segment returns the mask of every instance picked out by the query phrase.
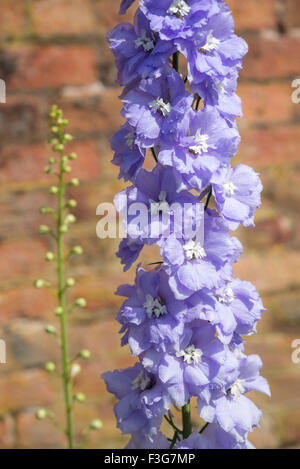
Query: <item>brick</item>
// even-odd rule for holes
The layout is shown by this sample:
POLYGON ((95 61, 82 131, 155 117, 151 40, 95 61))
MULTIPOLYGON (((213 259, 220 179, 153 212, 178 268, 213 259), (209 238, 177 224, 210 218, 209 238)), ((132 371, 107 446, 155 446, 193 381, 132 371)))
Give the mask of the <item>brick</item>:
POLYGON ((300 269, 300 252, 286 251, 282 249, 277 252, 263 252, 263 254, 251 252, 242 256, 235 267, 235 272, 237 276, 243 280, 247 280, 253 282, 261 293, 264 291, 273 292, 286 289, 298 283, 295 273, 300 269), (283 268, 283 266, 288 266, 289 268, 283 268))
POLYGON ((289 28, 299 28, 300 26, 300 5, 298 0, 286 0, 285 13, 284 19, 286 27, 289 28))
POLYGON ((9 415, 6 415, 0 418, 0 449, 9 449, 13 447, 14 447, 15 443, 14 432, 14 422, 13 418, 9 415))
POLYGON ((0 413, 13 412, 29 407, 36 406, 48 406, 53 400, 55 388, 54 383, 55 378, 49 376, 45 371, 32 370, 28 370, 6 374, 0 374, 0 413))
POLYGON ((237 91, 241 98, 243 103, 243 109, 245 118, 240 122, 240 127, 250 124, 264 124, 288 121, 292 118, 295 107, 291 100, 291 86, 290 82, 284 83, 270 83, 266 84, 246 83, 242 82, 239 86, 237 91))
POLYGON ((236 28, 246 30, 257 30, 265 28, 276 28, 276 0, 265 0, 262 2, 259 0, 252 0, 248 2, 241 2, 238 0, 226 0, 226 2, 229 6, 233 13, 233 16, 235 20, 236 28))
POLYGON ((119 97, 119 89, 109 89, 103 88, 103 90, 95 95, 82 98, 78 92, 78 97, 72 97, 68 98, 67 95, 64 100, 58 103, 63 109, 70 122, 69 128, 71 132, 82 134, 86 132, 98 132, 102 134, 104 133, 111 135, 117 130, 124 121, 120 114, 121 108, 122 106, 119 97))
POLYGON ((24 11, 23 0, 15 0, 13 3, 9 0, 1 0, 0 7, 1 27, 0 34, 0 38, 15 36, 19 35, 22 31, 24 24, 24 17, 23 19, 24 11))
POLYGON ((47 263, 44 261, 45 249, 45 243, 41 240, 16 240, 14 241, 8 241, 0 243, 0 255, 1 259, 0 270, 0 279, 1 283, 7 282, 18 279, 18 277, 28 276, 33 276, 38 274, 42 275, 47 263))
POLYGON ((92 32, 95 28, 96 24, 96 19, 93 8, 93 2, 89 0, 33 0, 31 8, 31 15, 34 31, 40 35, 46 35, 61 34, 65 35, 78 33, 81 34, 92 32))
POLYGON ((275 77, 280 78, 293 76, 298 77, 299 73, 299 60, 300 38, 296 36, 290 36, 274 35, 274 37, 257 37, 249 38, 249 51, 243 62, 243 68, 241 72, 241 77, 247 78, 264 80, 275 77))
POLYGON ((120 17, 118 13, 119 11, 119 2, 107 2, 107 0, 96 0, 97 11, 100 18, 100 24, 102 29, 105 33, 112 28, 117 25, 120 21, 131 22, 133 21, 133 17, 136 10, 136 5, 134 5, 127 11, 126 15, 120 17))
MULTIPOLYGON (((31 145, 20 146, 16 145, 8 145, 0 151, 0 162, 1 168, 0 183, 2 184, 14 182, 18 182, 42 180, 51 182, 52 178, 50 178, 43 173, 43 169, 47 164, 48 158, 53 155, 50 147, 46 144, 35 144, 31 145)), ((93 141, 83 140, 70 144, 66 149, 70 152, 78 152, 78 160, 72 163, 72 177, 78 177, 82 180, 98 177, 100 173, 100 161, 97 149, 93 141)))
POLYGON ((33 410, 18 415, 16 419, 16 424, 18 435, 18 449, 63 449, 67 447, 67 442, 66 438, 61 431, 58 430, 48 419, 41 421, 37 421, 33 410))
POLYGON ((260 168, 267 167, 271 165, 286 164, 290 164, 299 161, 300 143, 300 125, 295 125, 293 126, 276 126, 268 128, 254 129, 241 129, 242 141, 238 151, 239 161, 253 166, 256 168, 260 168))
POLYGON ((47 127, 47 120, 43 117, 46 115, 47 111, 44 100, 34 97, 30 97, 24 96, 20 97, 14 96, 8 96, 5 106, 0 106, 0 136, 2 145, 7 142, 12 143, 20 139, 25 140, 38 138, 41 134, 45 135, 48 130, 47 127))
POLYGON ((4 323, 16 317, 43 318, 49 317, 53 311, 57 303, 56 299, 53 294, 53 293, 46 289, 41 290, 37 290, 33 287, 23 287, 0 293, 0 304, 1 308, 0 323, 4 323))
POLYGON ((97 67, 95 53, 91 47, 82 45, 58 46, 34 46, 12 47, 10 52, 16 54, 16 69, 8 84, 9 89, 32 88, 58 87, 66 85, 81 85, 91 83, 97 80, 97 67))

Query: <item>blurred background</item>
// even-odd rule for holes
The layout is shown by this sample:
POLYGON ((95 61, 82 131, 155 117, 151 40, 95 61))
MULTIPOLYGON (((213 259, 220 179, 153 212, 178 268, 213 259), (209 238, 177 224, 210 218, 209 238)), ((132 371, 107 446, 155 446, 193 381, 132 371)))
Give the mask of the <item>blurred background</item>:
MULTIPOLYGON (((73 316, 70 331, 72 352, 88 347, 94 356, 84 367, 75 387, 87 394, 87 405, 77 406, 76 415, 78 432, 94 417, 102 418, 104 430, 92 436, 91 447, 122 448, 128 440, 115 427, 112 398, 106 391, 99 374, 106 370, 123 367, 132 363, 128 349, 120 347, 116 315, 121 301, 113 294, 118 285, 132 280, 134 272, 124 274, 114 254, 118 243, 113 240, 101 240, 96 237, 96 208, 99 203, 112 201, 113 195, 124 186, 117 180, 118 170, 110 162, 112 155, 108 140, 121 124, 119 90, 115 85, 116 70, 105 40, 105 33, 118 22, 119 0, 0 0, 0 76, 7 84, 7 104, 0 104, 0 336, 7 343, 7 364, 0 364, 0 448, 44 448, 65 447, 65 439, 47 421, 35 422, 34 411, 41 406, 52 407, 63 420, 63 399, 59 381, 43 371, 43 362, 58 359, 57 346, 42 330, 51 319, 56 299, 47 291, 33 289, 34 279, 54 277, 51 266, 43 260, 45 252, 51 248, 51 243, 37 233, 39 225, 46 222, 45 216, 39 215, 39 207, 51 202, 47 188, 50 182, 43 172, 49 153, 45 142, 48 136, 47 114, 50 104, 57 103, 70 120, 70 132, 77 136, 72 148, 79 156, 72 174, 82 180, 81 186, 70 194, 78 200, 77 223, 68 239, 70 244, 82 244, 85 254, 71 263, 72 275, 78 279, 73 296, 84 296, 88 303, 86 310, 73 316)), ((245 119, 239 122, 242 140, 236 161, 252 165, 260 173, 264 183, 263 206, 257 213, 255 229, 240 229, 238 235, 246 249, 236 268, 236 275, 257 285, 267 309, 257 335, 247 339, 247 352, 260 354, 264 362, 263 375, 270 380, 272 399, 256 395, 251 396, 264 412, 261 428, 253 433, 251 440, 258 448, 275 448, 300 447, 300 364, 293 364, 291 342, 300 337, 300 105, 291 103, 292 80, 300 76, 300 0, 228 0, 236 21, 237 30, 249 43, 250 50, 245 60, 238 91, 243 100, 245 119)), ((157 254, 146 250, 142 260, 157 260, 157 254)))

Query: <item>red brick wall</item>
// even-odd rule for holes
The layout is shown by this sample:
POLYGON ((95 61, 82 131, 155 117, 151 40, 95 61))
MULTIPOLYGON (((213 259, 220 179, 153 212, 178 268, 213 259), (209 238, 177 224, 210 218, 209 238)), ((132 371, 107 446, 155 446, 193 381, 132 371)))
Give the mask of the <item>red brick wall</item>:
MULTIPOLYGON (((81 243, 86 251, 84 257, 72 263, 72 273, 78 280, 74 295, 86 296, 89 308, 83 313, 74 315, 71 322, 71 347, 74 352, 83 347, 91 349, 93 357, 78 380, 77 388, 88 394, 87 405, 77 408, 78 431, 94 417, 101 417, 105 428, 92 438, 92 447, 122 447, 126 441, 115 428, 112 409, 113 402, 98 375, 105 370, 130 364, 129 350, 120 348, 117 324, 114 320, 120 302, 113 294, 117 285, 132 279, 132 273, 124 275, 114 255, 118 243, 111 241, 100 241, 95 234, 96 219, 95 211, 98 203, 112 200, 113 194, 123 186, 117 181, 117 171, 109 162, 112 156, 107 140, 120 124, 118 90, 114 85, 115 69, 105 41, 105 32, 119 20, 117 13, 119 0, 0 0, 0 77, 7 82, 7 103, 0 106, 0 337, 7 341, 7 365, 0 365, 0 448, 59 447, 64 445, 64 440, 48 422, 36 423, 32 414, 38 406, 49 405, 61 416, 63 403, 59 382, 42 371, 43 361, 58 358, 53 340, 43 335, 43 326, 51 319, 55 301, 51 293, 36 290, 31 286, 35 277, 46 276, 51 269, 43 260, 43 253, 52 245, 37 234, 37 228, 44 219, 39 213, 39 206, 48 202, 47 179, 42 172, 47 159, 47 149, 44 142, 47 137, 47 111, 50 104, 56 103, 62 106, 71 123, 70 129, 77 138, 73 146, 80 156, 73 173, 84 180, 80 188, 72 193, 80 201, 76 214, 79 222, 72 231, 70 242, 81 243)), ((248 351, 261 354, 265 364, 264 375, 270 380, 273 393, 272 400, 254 395, 254 399, 264 410, 262 428, 254 433, 253 440, 257 446, 274 448, 296 446, 300 444, 300 366, 291 362, 291 341, 300 337, 300 231, 299 214, 300 192, 300 106, 291 102, 291 81, 300 75, 300 4, 298 0, 230 0, 239 32, 248 40, 250 48, 240 79, 239 91, 244 103, 245 119, 239 123, 243 140, 238 153, 238 161, 252 165, 260 172, 265 186, 263 205, 257 215, 256 230, 240 230, 239 236, 247 248, 236 270, 240 278, 252 280, 261 291, 268 311, 257 335, 248 340, 248 351)), ((156 255, 149 251, 145 256, 152 260, 156 255)))

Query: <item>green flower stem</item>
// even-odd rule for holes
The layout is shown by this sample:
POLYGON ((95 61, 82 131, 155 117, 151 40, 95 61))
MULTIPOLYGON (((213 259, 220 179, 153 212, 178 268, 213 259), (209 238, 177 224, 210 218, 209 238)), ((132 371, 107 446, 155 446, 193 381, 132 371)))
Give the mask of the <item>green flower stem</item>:
MULTIPOLYGON (((63 164, 64 149, 59 152, 60 156, 60 165, 58 191, 58 205, 57 228, 57 261, 58 283, 58 302, 63 311, 60 317, 61 331, 61 344, 62 356, 63 374, 62 372, 63 380, 65 401, 67 425, 66 430, 66 434, 68 438, 69 450, 74 448, 72 405, 71 384, 69 377, 68 339, 67 334, 67 313, 65 303, 65 282, 64 265, 63 234, 61 231, 61 227, 63 224, 63 212, 65 204, 64 199, 64 162, 63 164)), ((63 134, 60 130, 59 137, 60 143, 63 144, 63 134)))
POLYGON ((190 411, 190 402, 189 402, 184 406, 182 408, 182 424, 183 432, 182 430, 183 438, 185 439, 189 437, 192 432, 191 416, 190 411))

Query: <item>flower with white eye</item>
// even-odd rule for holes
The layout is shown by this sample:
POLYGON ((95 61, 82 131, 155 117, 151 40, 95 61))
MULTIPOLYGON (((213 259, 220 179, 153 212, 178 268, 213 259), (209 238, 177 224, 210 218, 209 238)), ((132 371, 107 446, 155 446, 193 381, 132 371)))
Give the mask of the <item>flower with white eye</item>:
POLYGON ((200 349, 198 349, 192 344, 185 349, 180 351, 175 354, 178 358, 182 357, 184 362, 188 364, 197 364, 202 361, 201 360, 203 353, 200 349))

